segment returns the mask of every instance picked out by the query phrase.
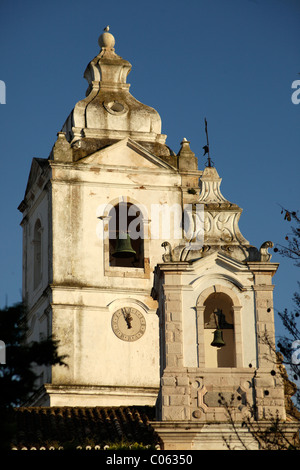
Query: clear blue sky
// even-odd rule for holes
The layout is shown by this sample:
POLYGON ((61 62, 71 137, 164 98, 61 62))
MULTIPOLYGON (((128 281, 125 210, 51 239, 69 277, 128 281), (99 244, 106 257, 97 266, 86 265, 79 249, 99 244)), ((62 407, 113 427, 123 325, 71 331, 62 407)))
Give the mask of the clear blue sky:
MULTIPOLYGON (((1 0, 0 9, 1 66, 0 77, 6 84, 6 105, 0 104, 1 142, 1 233, 0 306, 20 300, 22 255, 21 214, 16 210, 23 198, 32 158, 37 157, 47 158, 56 139, 56 135, 75 103, 84 97, 87 86, 83 73, 87 64, 99 52, 98 37, 108 23, 116 39, 116 52, 133 64, 128 78, 131 93, 142 102, 157 109, 162 118, 163 132, 168 135, 167 144, 177 153, 183 136, 190 140, 192 149, 199 158, 199 167, 203 168, 202 148, 205 143, 204 118, 208 120, 212 159, 222 179, 221 189, 226 198, 244 208, 239 225, 245 238, 258 248, 265 240, 282 243, 288 227, 280 214, 280 205, 299 210, 299 180, 300 106, 292 103, 292 82, 300 78, 300 0, 175 0, 129 1, 69 0, 60 1, 18 0, 1 0)), ((292 263, 275 254, 271 260, 282 263, 275 277, 275 308, 291 307, 291 297, 297 286, 297 270, 292 263)))

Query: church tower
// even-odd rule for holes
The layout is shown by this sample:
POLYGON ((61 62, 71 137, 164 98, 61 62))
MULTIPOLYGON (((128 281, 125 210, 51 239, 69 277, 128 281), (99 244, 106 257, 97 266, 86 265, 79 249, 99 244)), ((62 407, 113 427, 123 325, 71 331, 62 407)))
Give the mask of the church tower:
MULTIPOLYGON (((202 172, 186 138, 182 138, 179 152, 175 154, 166 144, 166 135, 162 134, 160 116, 156 110, 138 101, 129 91, 127 80, 132 65, 115 53, 115 39, 107 28, 99 39, 100 52, 87 66, 84 75, 88 83, 86 97, 77 103, 61 129, 49 157, 33 159, 24 199, 18 207, 22 214, 23 242, 23 299, 28 311, 29 341, 52 335, 59 343, 59 354, 66 355, 67 367, 57 366, 39 368, 39 389, 27 403, 36 406, 156 406, 157 416, 153 426, 160 437, 164 449, 222 449, 232 434, 224 404, 230 404, 235 422, 241 424, 252 408, 251 420, 267 423, 276 415, 283 424, 287 422, 283 381, 279 371, 274 346, 273 277, 278 267, 267 250, 273 245, 268 240, 258 248, 251 245, 240 232, 238 224, 242 209, 224 197, 220 190, 221 179, 211 159, 207 143, 208 161, 202 172)), ((292 421, 285 429, 292 434, 297 430, 292 421)))
POLYGON ((199 176, 198 162, 186 139, 182 140, 180 151, 177 155, 166 146, 166 136, 161 133, 161 120, 157 111, 135 99, 129 91, 127 77, 132 65, 115 53, 115 37, 106 29, 99 39, 100 52, 87 66, 84 75, 88 83, 86 97, 77 103, 59 133, 49 157, 33 159, 24 199, 18 208, 22 212, 23 244, 23 298, 27 307, 30 330, 29 341, 52 335, 59 341, 59 354, 66 354, 68 367, 57 366, 39 369, 40 389, 29 403, 36 405, 116 406, 123 405, 155 405, 160 383, 159 356, 159 320, 157 314, 157 301, 152 298, 153 274, 156 264, 161 262, 164 249, 161 243, 167 239, 172 245, 179 244, 184 237, 181 219, 183 206, 192 207, 197 200, 199 176))
POLYGON ((268 249, 274 245, 268 240, 258 249, 248 243, 239 230, 238 223, 242 209, 225 199, 220 190, 221 179, 208 157, 208 163, 200 179, 200 193, 197 201, 204 206, 204 228, 203 245, 190 251, 186 258, 178 247, 167 244, 168 249, 162 263, 157 264, 152 297, 158 301, 158 313, 160 320, 160 353, 161 385, 157 406, 157 422, 153 424, 164 444, 164 449, 226 450, 228 444, 231 449, 256 449, 258 444, 253 435, 243 423, 250 422, 254 429, 259 429, 263 434, 278 418, 282 425, 281 432, 292 441, 297 432, 298 424, 287 416, 283 377, 280 370, 275 350, 275 341, 272 279, 278 268, 278 263, 272 263, 268 249), (235 424, 235 429, 231 423, 231 418, 235 424))

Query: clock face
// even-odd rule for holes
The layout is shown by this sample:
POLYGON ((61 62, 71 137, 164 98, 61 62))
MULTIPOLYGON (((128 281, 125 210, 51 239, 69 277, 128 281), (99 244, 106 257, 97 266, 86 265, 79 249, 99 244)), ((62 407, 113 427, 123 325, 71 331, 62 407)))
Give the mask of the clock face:
POLYGON ((112 328, 116 336, 121 339, 125 341, 135 341, 139 339, 144 333, 146 329, 146 322, 143 314, 136 309, 131 307, 124 307, 114 312, 112 319, 112 328))

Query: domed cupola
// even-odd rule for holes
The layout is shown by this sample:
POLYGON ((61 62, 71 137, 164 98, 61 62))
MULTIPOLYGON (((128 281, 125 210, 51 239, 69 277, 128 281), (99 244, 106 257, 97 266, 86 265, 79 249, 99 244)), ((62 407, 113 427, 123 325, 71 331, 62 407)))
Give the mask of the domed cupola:
POLYGON ((63 126, 62 131, 66 133, 67 140, 74 146, 80 147, 84 154, 115 142, 124 138, 129 137, 145 146, 155 154, 163 156, 169 154, 169 150, 165 144, 166 135, 161 134, 161 119, 157 111, 134 98, 129 91, 130 84, 126 83, 127 76, 131 69, 131 64, 115 53, 115 37, 109 32, 109 27, 106 27, 103 34, 99 38, 98 43, 101 49, 99 53, 87 66, 84 75, 89 84, 86 94, 86 98, 77 103, 63 126))

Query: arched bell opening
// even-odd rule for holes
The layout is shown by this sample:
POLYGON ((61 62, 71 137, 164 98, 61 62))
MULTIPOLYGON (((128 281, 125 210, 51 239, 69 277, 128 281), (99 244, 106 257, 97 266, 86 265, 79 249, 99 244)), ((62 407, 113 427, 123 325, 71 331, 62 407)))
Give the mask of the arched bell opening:
POLYGON ((141 211, 138 207, 133 204, 122 202, 113 207, 109 213, 109 262, 110 266, 140 268, 144 268, 144 232, 143 221, 141 211))
POLYGON ((236 357, 235 338, 234 325, 233 302, 229 295, 221 292, 210 294, 204 303, 204 338, 205 360, 205 367, 236 367, 236 357))

